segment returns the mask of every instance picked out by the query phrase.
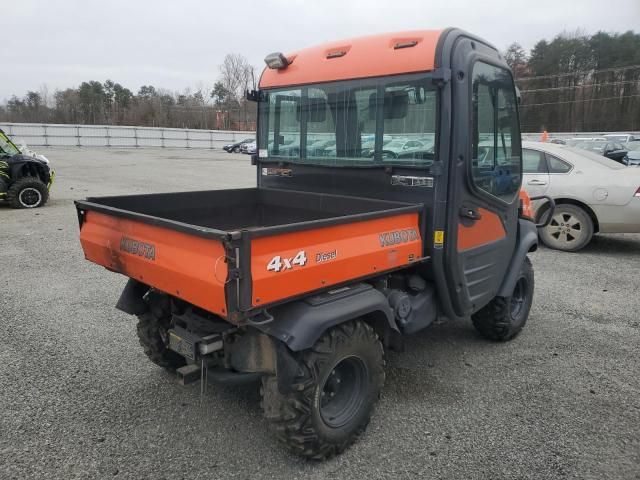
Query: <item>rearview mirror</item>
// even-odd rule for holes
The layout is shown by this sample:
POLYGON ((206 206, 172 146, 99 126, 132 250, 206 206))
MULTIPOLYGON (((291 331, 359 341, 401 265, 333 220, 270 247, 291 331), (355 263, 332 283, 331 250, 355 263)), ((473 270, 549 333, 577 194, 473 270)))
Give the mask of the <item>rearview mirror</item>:
MULTIPOLYGON (((321 123, 326 121, 326 112, 327 104, 324 98, 309 98, 306 100, 307 114, 307 122, 312 123, 321 123)), ((296 119, 299 123, 300 120, 302 104, 298 102, 296 113, 296 119)))
MULTIPOLYGON (((409 97, 407 91, 396 90, 385 92, 384 99, 384 119, 398 119, 406 117, 408 111, 409 97)), ((372 93, 369 97, 369 120, 375 120, 377 108, 377 93, 372 93)))
POLYGON ((389 91, 385 92, 384 101, 384 119, 398 119, 406 117, 408 111, 409 97, 408 93, 405 91, 389 91))

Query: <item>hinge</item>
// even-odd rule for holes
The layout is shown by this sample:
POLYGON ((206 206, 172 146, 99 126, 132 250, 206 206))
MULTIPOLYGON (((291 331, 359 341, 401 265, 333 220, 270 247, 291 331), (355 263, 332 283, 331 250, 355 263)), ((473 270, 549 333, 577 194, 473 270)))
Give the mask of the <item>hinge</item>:
POLYGON ((438 85, 436 86, 442 87, 451 80, 451 69, 442 67, 441 67, 434 70, 431 76, 433 84, 438 85))
POLYGON ((240 269, 234 268, 232 268, 228 270, 228 275, 230 280, 237 280, 242 278, 242 275, 240 269))

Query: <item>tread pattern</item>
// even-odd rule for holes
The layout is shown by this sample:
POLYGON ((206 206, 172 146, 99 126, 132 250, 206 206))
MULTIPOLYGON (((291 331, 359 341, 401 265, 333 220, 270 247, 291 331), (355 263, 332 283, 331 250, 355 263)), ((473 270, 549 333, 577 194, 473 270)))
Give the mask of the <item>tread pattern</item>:
MULTIPOLYGON (((528 315, 528 310, 523 321, 519 322, 515 322, 511 315, 511 297, 502 297, 496 296, 485 306, 476 313, 472 315, 472 322, 477 331, 484 337, 490 340, 497 341, 508 341, 518 335, 524 326, 528 315)), ((525 256, 525 261, 520 273, 529 277, 530 285, 530 295, 533 296, 534 278, 533 267, 529 258, 525 256)))
POLYGON ((42 197, 41 203, 36 207, 31 208, 39 208, 46 204, 49 194, 47 187, 41 180, 35 177, 26 176, 19 179, 11 185, 7 191, 6 200, 13 208, 26 208, 19 202, 19 195, 20 191, 27 187, 36 188, 40 193, 42 197))
POLYGON ((266 418, 271 422, 276 436, 291 452, 312 460, 325 460, 342 452, 358 439, 366 429, 375 403, 378 399, 385 380, 384 368, 385 364, 383 347, 372 327, 360 320, 340 324, 325 333, 312 348, 299 355, 299 373, 290 386, 291 393, 284 395, 279 392, 276 377, 272 376, 264 377, 261 390, 263 410, 266 418), (336 351, 340 348, 355 346, 369 348, 372 358, 376 359, 376 365, 368 364, 368 368, 374 370, 371 375, 375 397, 369 400, 363 407, 366 411, 355 428, 340 438, 329 439, 317 425, 314 418, 315 402, 319 387, 319 379, 333 363, 336 351))
POLYGON ((162 335, 168 328, 168 323, 167 319, 156 318, 151 312, 147 312, 138 316, 137 332, 140 344, 143 348, 146 355, 152 362, 170 371, 174 371, 178 368, 186 364, 184 358, 175 352, 168 349, 163 340, 162 335))

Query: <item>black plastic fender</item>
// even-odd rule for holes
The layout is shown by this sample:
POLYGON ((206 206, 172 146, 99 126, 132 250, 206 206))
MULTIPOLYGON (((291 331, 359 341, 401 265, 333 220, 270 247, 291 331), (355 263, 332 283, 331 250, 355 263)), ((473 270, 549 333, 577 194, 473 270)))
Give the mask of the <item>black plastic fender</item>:
POLYGON ((149 286, 133 279, 129 279, 116 305, 116 308, 126 313, 133 315, 139 315, 146 312, 149 307, 143 298, 149 289, 149 286))
POLYGON ((334 289, 327 292, 270 309, 269 313, 273 316, 273 320, 267 323, 253 324, 254 327, 286 344, 293 351, 300 351, 311 347, 327 329, 344 322, 370 314, 376 314, 378 318, 383 317, 392 331, 399 332, 389 302, 383 293, 368 284, 359 283, 354 285, 334 289))
POLYGON ((519 272, 527 254, 531 251, 536 251, 538 244, 538 235, 536 225, 532 221, 520 218, 518 226, 518 237, 515 249, 513 254, 505 277, 497 293, 497 296, 508 297, 513 293, 519 272))

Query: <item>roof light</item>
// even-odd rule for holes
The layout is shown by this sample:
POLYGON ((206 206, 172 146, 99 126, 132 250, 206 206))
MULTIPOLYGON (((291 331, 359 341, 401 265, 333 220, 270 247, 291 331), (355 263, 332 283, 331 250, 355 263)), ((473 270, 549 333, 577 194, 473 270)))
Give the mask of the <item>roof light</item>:
POLYGON ((414 40, 409 41, 399 42, 395 44, 394 49, 398 49, 409 48, 413 47, 417 45, 418 41, 414 40))
POLYGON ((280 52, 276 52, 270 54, 266 56, 264 60, 267 65, 270 69, 285 69, 290 63, 288 59, 280 52))
POLYGON ((335 51, 327 54, 326 57, 327 59, 338 58, 344 56, 348 52, 344 51, 335 51))

